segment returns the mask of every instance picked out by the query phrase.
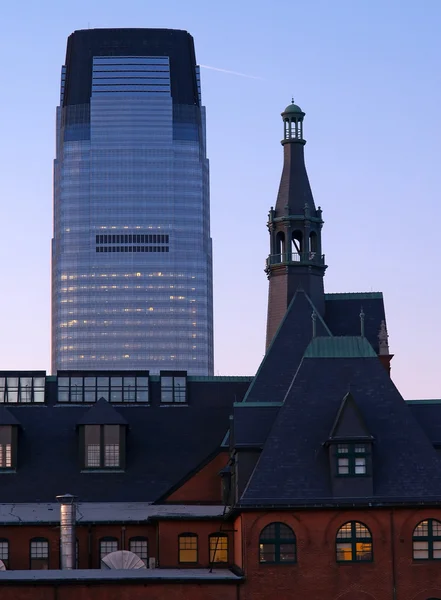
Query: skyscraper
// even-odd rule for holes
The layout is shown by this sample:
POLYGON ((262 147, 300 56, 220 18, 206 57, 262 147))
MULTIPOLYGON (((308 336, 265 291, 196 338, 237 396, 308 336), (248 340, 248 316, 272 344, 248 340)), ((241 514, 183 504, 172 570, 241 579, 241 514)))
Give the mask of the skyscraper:
POLYGON ((213 373, 212 260, 209 206, 209 173, 205 139, 205 110, 201 103, 199 68, 196 64, 193 39, 186 31, 159 29, 96 29, 76 31, 68 38, 66 64, 62 67, 60 105, 57 109, 56 158, 54 164, 54 227, 52 247, 52 369, 111 369, 187 370, 190 374, 208 375, 213 373))

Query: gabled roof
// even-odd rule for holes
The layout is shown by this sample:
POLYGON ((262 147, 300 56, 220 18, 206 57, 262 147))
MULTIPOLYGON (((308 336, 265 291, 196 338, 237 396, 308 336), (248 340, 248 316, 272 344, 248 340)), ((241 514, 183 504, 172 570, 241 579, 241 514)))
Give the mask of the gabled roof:
POLYGON ((20 426, 20 423, 12 413, 4 406, 0 406, 0 425, 20 426))
POLYGON ((372 458, 373 478, 373 494, 371 498, 363 497, 344 500, 353 504, 370 502, 441 501, 441 458, 415 419, 378 359, 379 358, 304 358, 283 405, 280 409, 255 468, 240 501, 241 505, 308 505, 324 503, 331 505, 337 502, 333 497, 330 475, 328 450, 324 444, 331 431, 341 404, 341 399, 347 392, 349 386, 363 417, 367 431, 374 439, 372 458))
POLYGON ((103 398, 100 398, 96 404, 89 408, 78 422, 77 425, 128 425, 127 421, 122 416, 110 403, 103 398))
POLYGON ((332 441, 346 439, 361 439, 372 438, 366 425, 360 410, 356 403, 352 394, 348 392, 343 399, 329 436, 329 441, 332 441))
POLYGON ((297 290, 259 368, 257 373, 245 397, 243 402, 282 402, 302 358, 303 354, 313 335, 312 322, 312 313, 316 312, 316 336, 330 336, 331 332, 318 313, 308 295, 302 290, 297 290))
POLYGON ((377 354, 379 350, 378 334, 380 330, 381 322, 386 321, 383 297, 382 292, 371 292, 369 293, 343 293, 325 294, 325 320, 329 328, 334 336, 360 336, 361 332, 360 313, 362 308, 364 313, 364 334, 367 339, 377 354))

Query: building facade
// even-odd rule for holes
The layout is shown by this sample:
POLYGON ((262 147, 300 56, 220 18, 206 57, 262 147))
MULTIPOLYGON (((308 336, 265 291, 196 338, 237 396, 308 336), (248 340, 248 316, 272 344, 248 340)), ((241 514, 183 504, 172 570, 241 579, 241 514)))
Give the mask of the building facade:
MULTIPOLYGON (((194 377, 180 371, 164 371, 158 376, 143 372, 101 372, 59 371, 57 376, 45 377, 45 373, 0 373, 0 557, 6 569, 0 571, 1 598, 19 600, 87 600, 125 597, 182 600, 293 600, 441 600, 441 400, 404 400, 390 377, 390 359, 382 293, 325 294, 323 286, 324 258, 321 253, 321 216, 313 206, 310 192, 303 213, 298 208, 306 189, 303 154, 286 150, 283 174, 295 175, 296 184, 282 185, 279 197, 285 213, 270 212, 270 257, 267 266, 271 290, 268 311, 271 335, 263 361, 254 378, 194 377), (77 495, 75 543, 75 569, 61 569, 63 548, 56 494, 68 491, 77 495), (123 551, 132 552, 148 569, 105 569, 123 551)), ((285 136, 297 135, 304 113, 296 105, 283 111, 285 136)))
POLYGON ((68 39, 66 61, 62 68, 60 105, 57 109, 57 138, 54 168, 54 226, 52 248, 52 370, 150 370, 153 374, 165 369, 181 369, 195 375, 213 374, 212 250, 210 234, 209 196, 209 175, 205 139, 205 109, 201 103, 200 79, 192 37, 185 31, 158 29, 99 29, 74 32, 68 39))

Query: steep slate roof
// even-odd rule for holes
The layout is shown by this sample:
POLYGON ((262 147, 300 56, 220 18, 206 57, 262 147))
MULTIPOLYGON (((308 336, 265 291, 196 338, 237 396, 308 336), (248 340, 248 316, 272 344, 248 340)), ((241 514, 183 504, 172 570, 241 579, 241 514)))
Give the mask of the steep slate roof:
POLYGON ((236 448, 245 447, 255 447, 262 448, 281 405, 280 403, 275 403, 269 404, 261 403, 251 404, 247 402, 237 403, 234 407, 234 439, 236 448))
POLYGON ((314 310, 317 314, 316 325, 317 335, 322 336, 332 335, 320 317, 308 295, 302 290, 297 290, 259 368, 257 373, 245 397, 243 402, 282 402, 302 358, 304 352, 312 338, 312 320, 311 316, 314 310))
POLYGON ((240 505, 299 505, 378 502, 399 501, 441 501, 441 459, 377 358, 354 357, 350 358, 304 358, 284 403, 279 412, 251 477, 240 501, 240 505), (356 400, 366 426, 373 438, 373 498, 360 498, 332 497, 328 451, 325 445, 344 397, 349 388, 356 400))
POLYGON ((0 426, 4 425, 19 426, 20 426, 20 423, 12 413, 4 406, 0 406, 0 426))
POLYGON ((426 401, 407 401, 406 403, 408 406, 411 413, 426 433, 432 443, 438 446, 441 446, 441 401, 437 400, 428 400, 426 401))
POLYGON ((379 349, 378 334, 380 330, 381 320, 386 321, 383 297, 382 292, 370 292, 366 293, 341 293, 325 294, 325 320, 333 335, 338 336, 360 336, 361 329, 360 320, 361 307, 365 315, 364 323, 365 331, 365 336, 378 354, 379 349))
POLYGON ((153 502, 217 450, 227 430, 234 401, 243 398, 249 383, 245 377, 243 381, 201 382, 188 382, 189 405, 160 405, 160 383, 155 381, 150 385, 151 405, 112 405, 107 407, 118 415, 119 422, 127 422, 126 467, 124 472, 83 472, 78 456, 78 423, 101 410, 98 402, 95 406, 76 404, 57 404, 53 398, 44 405, 31 404, 8 406, 8 410, 21 424, 18 437, 18 462, 17 473, 0 473, 0 503, 53 502, 56 495, 68 492, 77 496, 80 502, 153 502))

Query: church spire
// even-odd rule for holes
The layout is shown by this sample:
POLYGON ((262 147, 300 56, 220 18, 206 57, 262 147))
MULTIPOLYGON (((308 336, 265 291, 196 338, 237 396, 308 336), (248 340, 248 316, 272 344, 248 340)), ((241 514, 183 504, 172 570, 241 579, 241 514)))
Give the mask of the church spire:
POLYGON ((322 253, 321 232, 323 222, 321 208, 316 209, 304 161, 304 149, 305 143, 303 125, 305 114, 294 101, 282 112, 283 126, 283 138, 281 142, 284 148, 284 161, 280 185, 275 208, 271 207, 269 214, 268 225, 270 236, 270 254, 267 260, 266 270, 269 280, 269 292, 266 347, 268 347, 279 325, 296 290, 301 288, 308 294, 320 315, 324 314, 324 299, 323 278, 326 267, 322 253))

